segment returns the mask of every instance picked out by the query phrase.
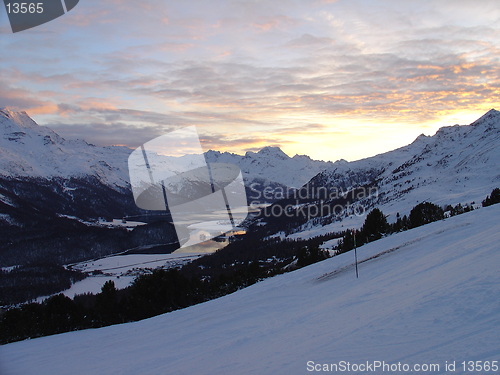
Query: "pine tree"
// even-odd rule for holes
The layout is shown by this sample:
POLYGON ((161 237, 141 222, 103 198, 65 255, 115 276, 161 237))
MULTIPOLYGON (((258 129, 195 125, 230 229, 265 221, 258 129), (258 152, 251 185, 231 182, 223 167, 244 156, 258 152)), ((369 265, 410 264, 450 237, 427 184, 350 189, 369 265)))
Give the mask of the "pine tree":
POLYGON ((410 228, 413 228, 436 221, 444 219, 444 212, 442 208, 432 203, 428 202, 422 202, 416 206, 411 210, 409 218, 410 228))
POLYGON ((500 188, 495 188, 490 195, 486 197, 486 199, 482 201, 482 206, 485 207, 495 204, 500 203, 500 188))
POLYGON ((379 208, 375 208, 368 214, 366 218, 363 226, 361 231, 363 235, 360 237, 364 237, 370 242, 379 239, 385 234, 389 232, 389 226, 387 220, 385 216, 379 208))
POLYGON ((113 281, 111 280, 107 280, 101 289, 101 293, 96 296, 96 311, 103 324, 111 324, 119 322, 118 313, 119 310, 117 304, 117 290, 113 281))

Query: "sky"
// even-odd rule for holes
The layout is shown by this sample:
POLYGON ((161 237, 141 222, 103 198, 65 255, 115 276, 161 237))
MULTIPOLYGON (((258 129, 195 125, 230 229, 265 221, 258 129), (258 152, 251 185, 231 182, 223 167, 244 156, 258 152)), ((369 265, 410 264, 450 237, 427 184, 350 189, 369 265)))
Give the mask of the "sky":
POLYGON ((64 16, 38 27, 12 34, 4 7, 0 11, 0 106, 25 111, 40 124, 48 126, 66 138, 81 138, 98 145, 124 145, 134 147, 173 130, 192 125, 197 127, 203 148, 242 154, 269 146, 278 146, 289 155, 304 154, 323 160, 357 160, 409 144, 420 134, 432 135, 441 126, 470 123, 492 108, 500 109, 500 8, 495 0, 421 0, 417 1, 385 0, 176 1, 80 0, 79 4, 64 16))

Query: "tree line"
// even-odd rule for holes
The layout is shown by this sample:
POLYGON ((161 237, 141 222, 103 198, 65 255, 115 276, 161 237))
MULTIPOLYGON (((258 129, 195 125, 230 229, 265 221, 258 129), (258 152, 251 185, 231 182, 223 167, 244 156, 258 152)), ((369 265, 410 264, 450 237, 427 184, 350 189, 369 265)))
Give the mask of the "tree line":
MULTIPOLYGON (((453 216, 465 213, 474 210, 475 201, 470 204, 463 205, 459 203, 455 206, 447 205, 443 208, 430 202, 421 202, 411 209, 409 216, 405 215, 402 218, 398 212, 396 222, 390 224, 381 210, 377 208, 371 210, 367 216, 361 229, 355 231, 351 230, 347 230, 342 233, 342 237, 335 249, 337 254, 343 253, 353 249, 356 241, 356 246, 360 246, 364 244, 377 240, 384 236, 418 227, 436 221, 441 220, 445 218, 445 213, 449 216, 453 216)), ((482 202, 482 206, 485 207, 493 204, 500 203, 500 188, 495 188, 482 202)))

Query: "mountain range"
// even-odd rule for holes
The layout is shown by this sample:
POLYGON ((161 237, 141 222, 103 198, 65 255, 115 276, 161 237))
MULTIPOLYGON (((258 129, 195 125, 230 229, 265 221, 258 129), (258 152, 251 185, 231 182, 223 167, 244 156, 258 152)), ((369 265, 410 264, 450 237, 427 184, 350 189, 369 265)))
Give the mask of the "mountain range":
POLYGON ((272 206, 256 221, 260 227, 268 227, 267 234, 282 234, 283 228, 289 228, 284 232, 293 233, 292 238, 308 238, 323 234, 361 226, 365 212, 374 207, 380 208, 386 215, 389 222, 395 222, 398 216, 407 215, 416 204, 426 201, 441 205, 480 204, 487 194, 500 185, 500 171, 498 164, 500 157, 500 112, 493 109, 469 125, 457 125, 440 128, 433 136, 420 135, 409 145, 368 158, 352 162, 338 161, 314 177, 289 199, 282 200, 272 206), (352 211, 344 210, 340 216, 338 211, 323 209, 337 205, 351 204, 352 211), (314 213, 293 223, 293 218, 299 217, 298 211, 314 213), (270 215, 269 213, 286 211, 287 215, 270 215), (356 215, 354 211, 361 208, 361 214, 356 215), (326 192, 327 196, 320 196, 322 192, 326 192))
MULTIPOLYGON (((134 217, 149 223, 149 213, 138 208, 134 202, 128 177, 127 160, 132 150, 122 146, 99 147, 80 140, 66 140, 47 127, 37 125, 26 113, 2 109, 0 113, 0 231, 5 239, 0 246, 0 266, 12 266, 23 259, 24 249, 29 248, 30 253, 41 246, 54 248, 54 233, 59 233, 58 258, 61 262, 120 252, 135 246, 159 244, 163 241, 172 241, 175 233, 159 234, 165 227, 153 229, 155 241, 139 240, 139 232, 147 229, 134 228, 136 239, 129 246, 120 228, 104 228, 96 224, 98 218, 134 217), (77 227, 76 232, 88 232, 86 251, 77 246, 74 255, 64 256, 72 252, 64 249, 64 237, 61 233, 66 226, 77 227), (97 239, 95 230, 119 233, 120 240, 103 243, 97 239)), ((288 156, 277 147, 266 147, 258 152, 248 152, 243 155, 208 150, 204 156, 209 163, 236 163, 242 171, 250 202, 265 203, 283 207, 291 204, 292 210, 320 204, 334 204, 339 197, 318 198, 310 195, 311 191, 318 188, 340 192, 343 198, 360 189, 369 189, 370 193, 350 200, 366 209, 378 206, 394 221, 398 213, 407 214, 416 203, 428 200, 438 204, 477 203, 500 184, 500 172, 498 168, 500 157, 500 112, 493 109, 471 124, 464 126, 457 125, 441 128, 432 136, 420 135, 413 143, 395 150, 354 162, 342 160, 334 162, 317 161, 303 155, 288 156), (266 196, 261 192, 266 189, 271 193, 266 196)), ((270 224, 266 235, 280 232, 285 226, 297 236, 309 237, 344 227, 360 225, 361 218, 347 213, 341 217, 330 217, 322 213, 296 222, 283 215, 277 218, 258 218, 253 221, 261 227, 270 224)), ((45 252, 38 249, 36 259, 45 252)))
POLYGON ((500 157, 500 112, 493 109, 468 126, 455 125, 440 128, 433 136, 420 135, 409 145, 380 155, 350 163, 336 163, 334 168, 327 169, 314 177, 310 183, 323 186, 336 187, 345 191, 367 183, 376 182, 379 197, 374 204, 397 208, 406 212, 410 206, 423 201, 431 201, 438 204, 454 204, 480 200, 489 191, 500 183, 500 171, 498 164, 500 157), (407 206, 400 204, 404 199, 408 202, 407 206))
MULTIPOLYGON (((132 150, 123 146, 113 146, 101 147, 90 144, 82 140, 66 140, 49 128, 37 125, 25 112, 15 112, 4 108, 0 112, 0 176, 16 178, 37 178, 52 179, 60 177, 65 179, 72 178, 96 178, 99 182, 116 190, 130 187, 128 173, 127 160, 132 150)), ((313 160, 306 155, 295 155, 292 159, 276 147, 266 147, 258 152, 248 152, 243 156, 226 152, 210 151, 206 152, 206 160, 210 163, 228 163, 237 164, 241 169, 246 182, 250 184, 257 182, 263 185, 279 185, 298 188, 324 169, 331 167, 334 163, 313 160)))

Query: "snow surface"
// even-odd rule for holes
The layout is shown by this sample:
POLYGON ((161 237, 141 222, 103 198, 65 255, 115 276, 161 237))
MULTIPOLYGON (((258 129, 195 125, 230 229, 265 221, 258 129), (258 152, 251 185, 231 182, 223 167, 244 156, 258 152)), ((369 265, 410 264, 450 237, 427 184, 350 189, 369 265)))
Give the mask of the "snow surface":
MULTIPOLYGON (((161 268, 165 269, 177 267, 187 263, 204 254, 174 253, 171 254, 141 254, 119 255, 79 263, 71 266, 73 269, 77 269, 83 272, 90 273, 91 275, 82 280, 76 282, 69 288, 61 292, 46 296, 41 296, 36 298, 36 302, 42 302, 53 295, 61 293, 70 298, 74 298, 75 295, 80 294, 91 293, 95 294, 100 293, 103 286, 107 281, 113 281, 115 285, 116 289, 123 289, 131 285, 137 276, 150 272, 151 269, 161 268), (91 274, 95 271, 101 271, 103 274, 91 274)), ((4 267, 8 270, 14 267, 4 267)))
POLYGON ((500 257, 498 222, 500 204, 447 219, 381 239, 358 249, 360 279, 354 278, 353 251, 296 271, 269 279, 230 295, 185 309, 138 322, 41 338, 0 346, 0 371, 1 375, 114 374, 211 374, 307 374, 307 361, 321 363, 384 361, 389 364, 439 364, 443 374, 446 361, 457 361, 456 373, 464 373, 457 364, 462 361, 483 360, 500 361, 500 275, 498 268, 500 257))
MULTIPOLYGON (((205 254, 202 253, 175 252, 170 254, 134 254, 110 256, 98 259, 73 264, 69 267, 91 275, 84 279, 76 282, 69 288, 59 293, 61 293, 71 298, 78 294, 91 293, 96 294, 101 292, 102 287, 106 282, 110 280, 114 282, 116 289, 123 289, 131 285, 137 276, 150 272, 150 270, 158 268, 167 269, 181 266, 205 254), (94 275, 95 271, 101 272, 94 275)), ((52 295, 38 297, 35 302, 42 302, 52 295)), ((13 267, 6 267, 7 270, 13 267)))
POLYGON ((196 254, 175 252, 170 254, 134 254, 110 256, 96 260, 82 262, 72 265, 71 268, 79 270, 83 272, 89 272, 98 271, 105 272, 111 275, 119 275, 139 269, 163 267, 170 268, 173 263, 174 266, 183 264, 199 257, 202 254, 196 254))
MULTIPOLYGON (((95 294, 100 293, 103 286, 107 281, 113 281, 115 285, 116 289, 123 289, 129 286, 135 280, 136 276, 115 276, 102 275, 98 276, 90 276, 86 278, 71 285, 71 287, 59 293, 54 294, 61 294, 61 293, 70 298, 74 298, 78 294, 92 293, 95 294)), ((35 299, 35 301, 41 303, 51 296, 42 296, 35 299)))

